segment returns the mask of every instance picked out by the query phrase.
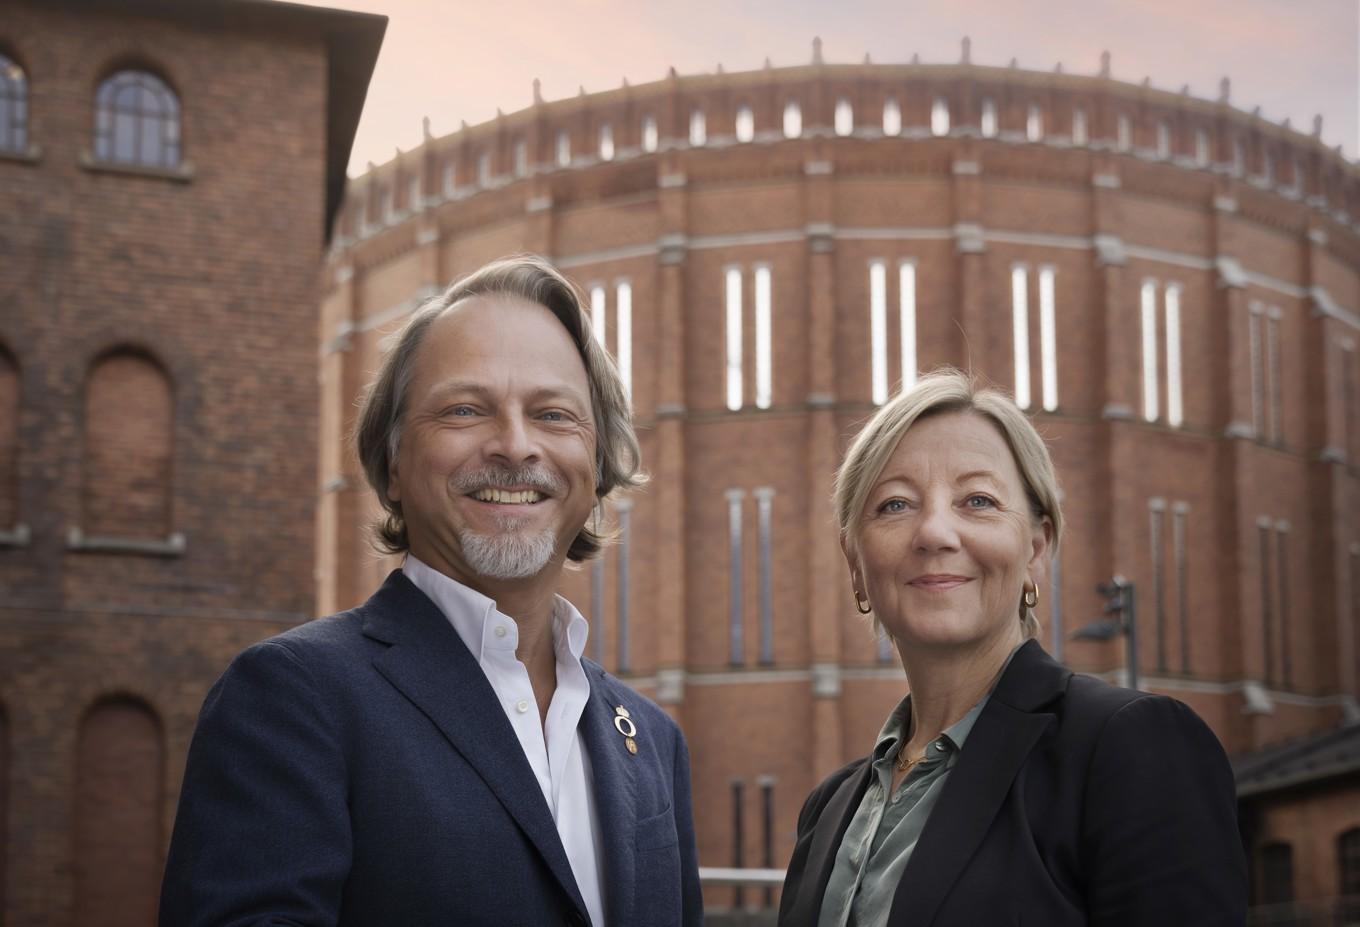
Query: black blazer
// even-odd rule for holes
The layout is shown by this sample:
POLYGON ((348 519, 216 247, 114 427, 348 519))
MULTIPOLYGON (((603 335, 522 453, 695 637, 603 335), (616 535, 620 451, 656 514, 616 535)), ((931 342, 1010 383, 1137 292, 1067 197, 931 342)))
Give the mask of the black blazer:
MULTIPOLYGON (((1186 705, 1166 697, 1117 688, 1064 668, 1031 640, 1016 653, 970 733, 896 889, 887 923, 892 927, 970 927, 1026 924, 1047 927, 1178 927, 1182 925, 1243 925, 1246 915, 1246 864, 1237 826, 1234 783, 1223 749, 1211 731, 1186 705)), ((872 772, 865 757, 839 770, 813 791, 800 814, 797 840, 783 891, 778 923, 792 927, 816 924, 839 845, 870 781, 872 772)))
MULTIPOLYGON (((242 653, 208 694, 191 746, 165 873, 160 911, 162 927, 280 925, 389 927, 584 924, 588 917, 547 803, 490 683, 439 608, 398 571, 369 601, 355 610, 302 625, 242 653)), ((702 920, 685 740, 663 710, 584 660, 591 693, 579 724, 592 773, 603 847, 603 891, 610 924, 696 927, 702 920), (635 755, 614 726, 615 706, 626 706, 637 728, 635 755)))

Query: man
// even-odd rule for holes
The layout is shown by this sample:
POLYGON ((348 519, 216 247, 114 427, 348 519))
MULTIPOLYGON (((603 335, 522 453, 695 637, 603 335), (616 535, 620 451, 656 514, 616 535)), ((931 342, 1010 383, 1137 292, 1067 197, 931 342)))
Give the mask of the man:
POLYGON ((191 747, 163 884, 161 925, 548 925, 688 925, 702 922, 685 742, 677 726, 658 708, 581 657, 588 628, 578 611, 553 593, 566 560, 586 560, 605 540, 586 523, 611 491, 639 484, 637 444, 619 377, 592 335, 571 284, 539 258, 515 258, 488 265, 416 311, 389 352, 362 410, 356 436, 359 459, 387 514, 378 532, 385 548, 408 553, 404 564, 364 606, 298 627, 241 654, 208 694, 191 747))

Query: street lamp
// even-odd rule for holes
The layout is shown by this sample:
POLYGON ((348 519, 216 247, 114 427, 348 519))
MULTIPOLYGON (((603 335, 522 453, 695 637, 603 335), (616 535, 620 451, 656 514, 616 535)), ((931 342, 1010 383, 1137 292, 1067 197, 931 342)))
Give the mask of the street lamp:
POLYGON ((1098 619, 1082 627, 1071 635, 1073 641, 1109 641, 1121 635, 1125 637, 1127 676, 1126 685, 1133 690, 1138 688, 1137 640, 1136 631, 1135 590, 1134 584, 1117 574, 1110 581, 1097 585, 1097 591, 1105 600, 1103 611, 1108 617, 1098 619))

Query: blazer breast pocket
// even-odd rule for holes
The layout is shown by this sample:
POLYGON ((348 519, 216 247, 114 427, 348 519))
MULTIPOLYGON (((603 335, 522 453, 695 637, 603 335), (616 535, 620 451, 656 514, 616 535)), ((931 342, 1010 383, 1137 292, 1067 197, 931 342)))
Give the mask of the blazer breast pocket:
POLYGON ((635 831, 636 837, 635 845, 637 850, 660 849, 678 845, 678 838, 672 809, 668 808, 662 813, 638 820, 635 831))

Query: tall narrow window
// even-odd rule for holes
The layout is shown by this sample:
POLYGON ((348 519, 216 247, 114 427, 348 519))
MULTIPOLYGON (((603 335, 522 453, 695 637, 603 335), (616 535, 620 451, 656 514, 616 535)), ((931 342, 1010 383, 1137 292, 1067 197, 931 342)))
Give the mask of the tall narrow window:
POLYGON ((477 174, 478 184, 483 187, 489 185, 492 176, 491 163, 491 157, 489 151, 483 151, 478 155, 477 162, 477 174))
POLYGON ((1166 637, 1166 604, 1163 531, 1166 504, 1162 498, 1153 498, 1148 501, 1149 517, 1149 538, 1151 565, 1154 624, 1153 628, 1157 671, 1164 674, 1167 670, 1166 637))
POLYGON ((1116 146, 1119 151, 1127 151, 1131 148, 1132 140, 1132 128, 1130 118, 1125 114, 1118 114, 1116 121, 1116 146))
POLYGON ((1292 847, 1289 843, 1273 842, 1262 847, 1260 853, 1260 874, 1258 903, 1264 905, 1288 904, 1295 900, 1292 847))
POLYGON ((556 162, 559 167, 565 167, 570 165, 571 161, 571 153, 570 134, 565 130, 559 130, 556 136, 555 151, 555 156, 556 162))
POLYGON ((616 283, 616 341, 615 356, 625 394, 631 401, 632 373, 632 346, 631 342, 632 304, 631 283, 625 279, 616 283))
POLYGON ((9 58, 0 53, 0 151, 22 153, 28 150, 28 100, 25 70, 9 58))
POLYGON ((1279 623, 1280 627, 1279 646, 1282 685, 1287 689, 1292 685, 1291 650, 1290 646, 1291 626, 1290 620, 1288 542, 1289 523, 1285 521, 1278 521, 1275 527, 1276 536, 1277 586, 1279 601, 1279 623))
MULTIPOLYGON (((744 868, 744 822, 743 795, 744 783, 739 779, 733 779, 731 783, 732 795, 732 841, 733 845, 732 864, 735 869, 744 868)), ((732 909, 739 911, 745 907, 744 888, 740 883, 734 887, 732 909)))
POLYGON ((772 501, 775 493, 773 488, 761 487, 752 491, 757 503, 758 557, 758 578, 759 662, 763 665, 774 664, 773 643, 772 558, 772 501))
POLYGON ((743 354, 742 332, 743 326, 742 287, 742 274, 739 267, 728 267, 725 272, 726 348, 726 403, 729 410, 739 410, 743 403, 743 375, 742 370, 743 354))
POLYGON ((1058 393, 1056 339, 1055 270, 1051 265, 1043 265, 1039 270, 1040 332, 1041 346, 1042 406, 1045 411, 1055 411, 1058 406, 1058 393))
POLYGON ((729 662, 733 665, 741 665, 744 661, 744 647, 743 610, 744 596, 743 589, 742 510, 745 491, 740 489, 728 489, 725 493, 728 507, 729 541, 729 662))
POLYGON ((985 98, 982 102, 980 120, 980 130, 982 135, 989 138, 994 137, 998 134, 998 113, 995 100, 991 98, 985 98))
POLYGON ((1017 264, 1012 266, 1011 277, 1013 324, 1014 388, 1016 404, 1023 409, 1029 408, 1031 401, 1029 346, 1028 297, 1028 270, 1023 264, 1017 264))
POLYGON ((126 70, 115 73, 102 82, 97 91, 95 105, 95 158, 105 162, 160 168, 176 168, 180 162, 180 110, 178 97, 161 78, 144 71, 126 70))
POLYGON ((1274 182, 1274 158, 1272 153, 1268 150, 1262 152, 1262 159, 1261 178, 1263 182, 1269 184, 1274 182))
POLYGON ((1026 122, 1026 137, 1029 142, 1036 142, 1044 137, 1043 117, 1041 108, 1036 104, 1029 104, 1026 122))
POLYGON ((657 151, 659 142, 659 135, 657 122, 655 116, 648 115, 643 118, 641 126, 641 142, 643 150, 648 153, 653 153, 657 151))
POLYGON ((382 186, 379 190, 379 212, 384 223, 391 224, 397 220, 397 212, 395 198, 390 187, 382 186))
POLYGON ((617 601, 616 612, 617 644, 616 665, 619 674, 630 673, 630 627, 629 622, 630 580, 631 500, 621 500, 616 507, 618 534, 616 542, 616 586, 617 601))
POLYGON ((72 816, 74 835, 74 890, 72 923, 80 924, 147 924, 155 922, 162 862, 161 809, 163 799, 164 737, 161 723, 152 711, 140 702, 120 699, 105 701, 92 708, 80 724, 76 754, 75 801, 72 816))
POLYGON ((761 409, 769 409, 772 403, 772 314, 771 269, 766 265, 757 265, 754 271, 755 325, 755 405, 761 409))
POLYGON ((597 556, 591 563, 591 611, 589 625, 591 657, 598 664, 604 665, 604 638, 605 634, 604 615, 604 599, 605 573, 603 556, 597 556))
POLYGON ((600 126, 599 131, 599 136, 598 151, 600 159, 604 161, 612 161, 615 155, 615 148, 612 127, 608 122, 600 126))
POLYGON ((1210 140, 1208 132, 1205 129, 1201 128, 1196 130, 1195 135, 1195 160, 1197 165, 1202 166, 1208 165, 1211 157, 1210 146, 1210 140))
POLYGON ((1353 921, 1360 913, 1360 827, 1354 827, 1344 832, 1337 838, 1338 882, 1339 892, 1343 898, 1350 898, 1350 905, 1347 911, 1353 921))
POLYGON ((412 211, 418 210, 423 206, 423 201, 421 179, 418 177, 413 177, 408 181, 407 194, 408 209, 412 211))
MULTIPOLYGON (((1360 462, 1360 453, 1357 449, 1360 441, 1360 385, 1357 381, 1357 370, 1356 351, 1354 343, 1348 341, 1341 344, 1341 396, 1340 407, 1342 411, 1342 445, 1347 461, 1353 463, 1360 462)), ((1360 621, 1360 615, 1356 615, 1357 621, 1360 621)))
POLYGON ((1177 621, 1179 633, 1181 673, 1188 675, 1191 667, 1190 652, 1190 634, 1188 600, 1187 528, 1188 506, 1185 502, 1175 502, 1172 507, 1172 540, 1177 621))
POLYGON ((1164 159, 1169 158, 1171 153, 1171 134, 1170 127, 1167 122, 1163 121, 1158 123, 1156 130, 1156 152, 1158 157, 1164 159))
POLYGON ((1241 137, 1235 137, 1232 142, 1232 172, 1234 176, 1241 176, 1245 168, 1245 148, 1241 137))
POLYGON ((444 164, 442 174, 442 189, 445 196, 450 197, 456 192, 456 163, 451 159, 444 164))
POLYGON ((1144 280, 1140 292, 1141 302, 1142 354, 1143 380, 1143 416, 1146 421, 1155 421, 1159 416, 1159 399, 1157 341, 1157 283, 1152 280, 1144 280))
POLYGON ((120 351, 106 356, 91 368, 86 385, 83 445, 83 511, 81 529, 89 536, 166 540, 170 533, 173 432, 173 405, 171 384, 160 366, 140 354, 120 351))
POLYGON ((1263 326, 1264 308, 1259 302, 1252 302, 1249 307, 1248 323, 1252 422, 1254 434, 1258 440, 1264 440, 1266 436, 1265 419, 1265 391, 1263 337, 1263 326))
POLYGON ((1087 117, 1085 109, 1077 107, 1072 114, 1072 123, 1071 138, 1074 146, 1083 146, 1087 145, 1089 138, 1087 117))
POLYGON ((915 386, 918 367, 916 337, 916 266, 915 261, 902 261, 899 265, 899 321, 901 380, 903 391, 915 386))
POLYGON ((1278 308, 1272 306, 1267 314, 1266 324, 1265 379, 1266 386, 1268 431, 1270 443, 1277 444, 1282 443, 1282 382, 1280 374, 1280 323, 1282 314, 1278 308))
POLYGON ((931 131, 934 136, 939 137, 948 135, 950 128, 950 111, 948 101, 943 97, 936 97, 933 102, 931 112, 931 131))
POLYGON ((707 140, 706 129, 706 120, 704 110, 696 109, 691 112, 689 128, 689 144, 697 148, 705 145, 707 140))
POLYGON ((854 129, 854 118, 852 105, 848 99, 842 98, 836 102, 834 114, 834 131, 837 136, 848 136, 852 134, 854 129))
POLYGON ((895 98, 889 98, 884 101, 882 122, 883 134, 889 137, 895 137, 901 134, 902 124, 900 105, 895 98))
POLYGON ((754 116, 751 107, 744 104, 738 108, 735 119, 735 134, 738 141, 744 143, 751 142, 754 138, 754 116))
POLYGON ((796 138, 801 137, 803 128, 800 104, 795 100, 788 100, 785 105, 783 115, 783 131, 786 138, 796 138))
POLYGON ((606 328, 607 323, 606 290, 602 284, 595 284, 590 287, 591 324, 595 337, 600 345, 607 348, 606 328))
POLYGON ((1179 427, 1183 422, 1183 403, 1181 373, 1181 336, 1180 303, 1181 287, 1177 284, 1168 284, 1165 289, 1164 300, 1166 352, 1167 408, 1167 423, 1173 427, 1179 427))
POLYGON ((871 397, 874 404, 881 405, 888 400, 887 302, 887 282, 885 261, 875 260, 869 263, 871 391, 871 397))
POLYGON ((527 175, 528 171, 528 153, 527 144, 524 139, 517 139, 514 143, 512 151, 513 167, 514 173, 516 177, 523 177, 527 175))
POLYGON ((1266 686, 1271 685, 1275 679, 1273 670, 1274 658, 1273 633, 1274 616, 1273 605, 1272 562, 1270 554, 1270 524, 1268 519, 1260 519, 1258 523, 1258 548, 1262 626, 1263 660, 1263 676, 1266 686))

